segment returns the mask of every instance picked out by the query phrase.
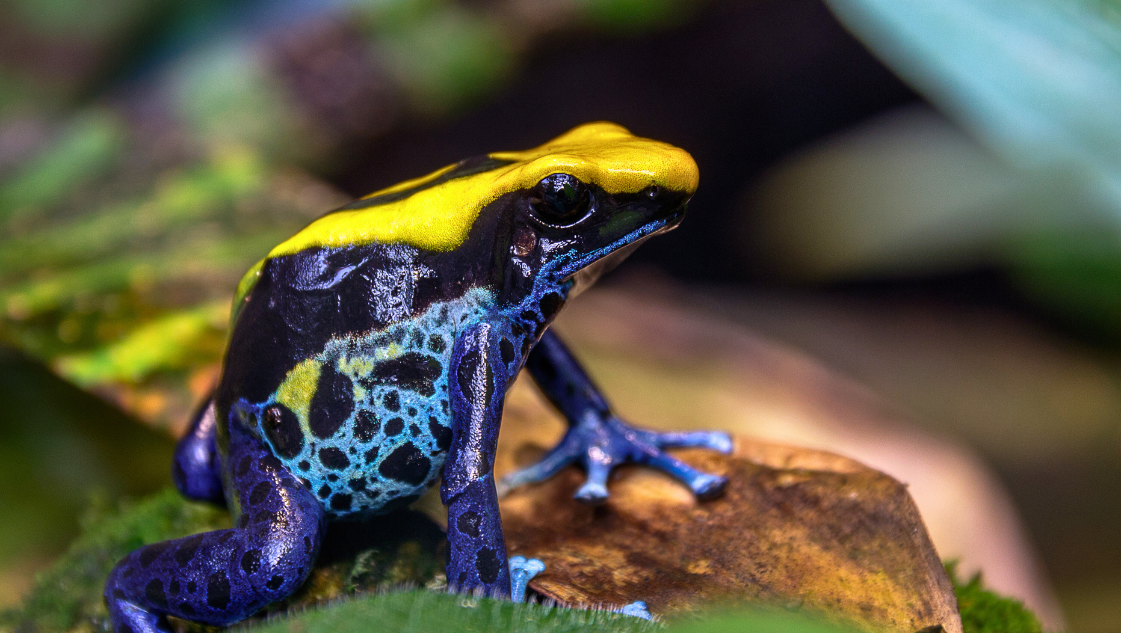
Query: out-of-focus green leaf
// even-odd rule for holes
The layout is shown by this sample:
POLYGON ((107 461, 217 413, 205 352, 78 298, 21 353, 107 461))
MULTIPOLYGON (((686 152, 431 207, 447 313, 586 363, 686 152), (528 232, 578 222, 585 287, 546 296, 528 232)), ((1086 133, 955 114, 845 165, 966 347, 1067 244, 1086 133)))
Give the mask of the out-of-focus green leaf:
POLYGON ((1104 0, 826 0, 840 19, 892 68, 939 108, 962 124, 1017 170, 1025 189, 1047 187, 1053 195, 1033 196, 992 243, 1006 245, 999 254, 1032 296, 1085 327, 1121 340, 1121 298, 1116 285, 1121 268, 1121 250, 1117 246, 1121 221, 1121 1, 1104 0))
POLYGON ((90 181, 117 158, 122 147, 123 124, 111 113, 103 110, 94 110, 74 120, 55 142, 17 172, 0 183, 0 223, 15 214, 30 214, 31 208, 44 207, 57 202, 78 186, 90 181))
POLYGON ((584 14, 592 23, 604 30, 623 32, 640 32, 667 26, 682 20, 692 10, 696 8, 695 4, 678 2, 674 0, 580 0, 584 14))
POLYGON ((34 231, 0 242, 0 279, 50 265, 54 266, 102 257, 134 241, 161 234, 223 214, 240 198, 255 194, 263 184, 265 172, 258 157, 247 151, 229 151, 219 156, 212 162, 183 173, 167 174, 151 195, 97 212, 66 219, 57 223, 50 223, 34 231))
POLYGON ((0 66, 0 117, 7 116, 12 111, 34 100, 38 92, 26 78, 20 76, 6 68, 0 66))
POLYGON ((134 383, 156 371, 189 368, 191 359, 197 362, 200 355, 213 357, 221 353, 224 328, 229 312, 228 302, 222 301, 167 315, 130 333, 125 339, 92 352, 61 357, 55 364, 59 374, 81 386, 88 387, 117 381, 134 383))
POLYGON ((87 4, 78 0, 9 0, 14 13, 20 20, 23 25, 49 33, 64 32, 72 36, 77 35, 93 37, 119 29, 144 10, 152 1, 134 0, 108 0, 98 3, 98 11, 90 11, 87 4))
POLYGON ((65 270, 41 280, 30 281, 0 293, 0 305, 5 306, 9 314, 19 318, 28 318, 46 311, 60 308, 64 303, 80 295, 113 292, 131 287, 145 287, 174 280, 209 278, 217 281, 230 276, 232 271, 248 269, 289 233, 270 231, 246 236, 234 236, 224 239, 203 235, 166 251, 131 255, 65 270))
POLYGON ((1087 185, 1109 200, 1121 218, 1121 106, 1121 24, 1109 10, 1116 3, 1054 0, 828 0, 838 16, 894 69, 931 100, 960 120, 1014 164, 1036 169, 1076 170, 1084 175, 1087 185))
POLYGON ((303 146, 314 142, 313 138, 301 133, 297 113, 284 90, 270 73, 266 61, 260 51, 245 43, 224 42, 196 52, 181 62, 171 76, 171 91, 175 98, 178 112, 187 123, 192 133, 201 136, 211 147, 229 144, 250 146, 275 159, 306 159, 308 153, 303 146))
POLYGON ((1014 277, 1029 295, 1048 304, 1055 315, 1082 329, 1085 334, 1114 343, 1121 342, 1121 231, 1108 228, 1097 230, 1075 227, 1068 230, 1055 230, 1042 233, 1031 233, 1009 242, 1005 249, 1014 277))
POLYGON ((423 18, 387 33, 379 47, 398 79, 413 96, 414 106, 422 112, 438 115, 465 104, 494 89, 511 69, 514 61, 514 43, 502 34, 495 22, 450 5, 440 10, 427 13, 423 18))
POLYGON ((666 629, 666 633, 855 633, 855 629, 847 628, 813 618, 803 614, 771 611, 751 611, 742 613, 709 614, 698 620, 689 622, 683 621, 670 626, 666 629))
MULTIPOLYGON (((378 630, 388 633, 426 633, 432 631, 454 631, 500 633, 652 633, 661 629, 656 623, 604 611, 594 611, 530 604, 515 604, 505 600, 467 597, 429 591, 413 590, 363 596, 274 621, 257 629, 262 633, 363 633, 370 630, 369 623, 376 621, 378 630)), ((791 631, 782 633, 819 633, 811 630, 791 631)))

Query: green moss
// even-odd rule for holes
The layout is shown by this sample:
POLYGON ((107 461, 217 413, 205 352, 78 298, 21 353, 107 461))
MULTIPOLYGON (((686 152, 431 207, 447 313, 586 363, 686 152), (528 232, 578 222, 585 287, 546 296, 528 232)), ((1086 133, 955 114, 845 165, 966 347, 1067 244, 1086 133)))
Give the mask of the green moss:
MULTIPOLYGON (((288 600, 274 604, 246 624, 262 632, 367 631, 372 621, 383 631, 469 630, 564 632, 573 631, 614 631, 625 633, 651 631, 661 627, 638 619, 600 611, 573 610, 536 605, 525 605, 401 587, 442 586, 446 542, 442 531, 422 514, 406 511, 364 522, 332 522, 310 580, 288 600)), ((20 609, 0 614, 0 628, 26 633, 89 632, 107 630, 106 612, 101 596, 103 583, 112 566, 126 553, 145 544, 229 526, 228 514, 220 508, 186 501, 169 488, 142 501, 113 510, 95 508, 85 521, 84 533, 52 568, 40 575, 33 590, 20 609)), ((181 630, 199 633, 216 629, 183 622, 181 630)))
POLYGON ((228 526, 228 515, 223 511, 207 505, 186 502, 173 490, 169 489, 134 505, 124 505, 117 511, 94 507, 83 522, 83 533, 58 562, 37 578, 34 588, 20 610, 0 614, 0 626, 11 626, 22 633, 77 631, 99 631, 107 616, 101 596, 102 587, 109 571, 118 560, 130 551, 148 543, 228 526))
MULTIPOLYGON (((10 627, 21 633, 88 632, 107 630, 107 613, 100 593, 108 573, 121 557, 142 545, 229 526, 229 515, 223 508, 186 501, 176 491, 169 489, 136 503, 123 505, 118 509, 94 508, 84 521, 83 534, 60 560, 38 577, 33 590, 20 608, 0 614, 0 628, 10 627)), ((414 512, 402 512, 364 522, 337 522, 330 525, 319 556, 308 582, 288 600, 272 605, 256 618, 260 620, 279 612, 297 612, 344 597, 381 591, 392 587, 425 585, 441 583, 446 546, 443 532, 425 516, 414 512)), ((187 629, 200 631, 205 628, 188 624, 187 629)))
POLYGON ((949 562, 946 566, 957 595, 964 633, 1042 633, 1041 625, 1035 616, 1017 600, 999 595, 983 587, 982 575, 978 572, 967 582, 963 583, 959 580, 956 571, 956 562, 949 562))

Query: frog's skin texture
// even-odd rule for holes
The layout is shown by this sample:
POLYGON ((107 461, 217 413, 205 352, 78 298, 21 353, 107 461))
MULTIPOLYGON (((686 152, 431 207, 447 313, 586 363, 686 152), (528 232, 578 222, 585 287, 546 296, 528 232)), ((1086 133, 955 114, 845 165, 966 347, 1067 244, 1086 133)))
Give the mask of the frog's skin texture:
MULTIPOLYGON (((616 125, 603 123, 584 125, 532 151, 498 153, 467 160, 364 198, 320 218, 279 246, 249 272, 238 290, 230 339, 218 387, 178 446, 173 472, 178 488, 190 498, 227 503, 236 527, 151 545, 132 552, 112 570, 104 593, 118 633, 170 632, 167 615, 218 625, 232 623, 293 592, 311 572, 326 520, 387 512, 405 506, 442 478, 441 495, 449 514, 447 579, 454 589, 509 597, 511 582, 492 469, 505 392, 523 366, 571 423, 567 436, 542 462, 505 479, 504 487, 542 480, 573 461, 584 465, 589 478, 576 497, 591 504, 604 501, 609 470, 625 461, 645 463, 677 476, 703 498, 719 494, 726 481, 692 469, 661 452, 665 446, 701 446, 730 451, 728 435, 708 432, 660 434, 633 428, 619 420, 560 339, 546 329, 564 303, 643 240, 677 225, 697 184, 697 169, 688 153, 663 143, 635 137, 616 125)), ((525 580, 537 571, 536 561, 514 560, 515 577, 525 580)))

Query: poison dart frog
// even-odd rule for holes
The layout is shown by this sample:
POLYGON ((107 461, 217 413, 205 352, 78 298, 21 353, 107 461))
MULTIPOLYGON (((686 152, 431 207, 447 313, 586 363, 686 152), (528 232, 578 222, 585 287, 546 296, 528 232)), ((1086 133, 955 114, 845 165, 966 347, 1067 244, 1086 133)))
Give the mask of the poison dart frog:
MULTIPOLYGON (((375 193, 322 216, 270 252, 242 279, 235 299, 230 337, 218 386, 176 448, 173 471, 176 486, 188 498, 227 503, 235 527, 141 547, 121 560, 108 577, 104 594, 117 633, 171 632, 166 615, 217 625, 230 624, 291 593, 309 577, 328 520, 386 512, 407 506, 439 480, 448 515, 448 584, 456 590, 509 598, 512 579, 499 514, 498 489, 544 480, 571 463, 583 464, 588 478, 575 495, 581 502, 603 503, 609 471, 627 461, 653 466, 679 478, 701 499, 719 495, 727 480, 695 470, 662 451, 666 447, 698 446, 729 452, 731 439, 720 432, 658 433, 631 427, 617 417, 561 339, 547 328, 563 305, 648 238, 677 226, 698 183, 698 169, 688 153, 671 145, 638 137, 611 123, 582 125, 537 148, 475 157, 375 193), (570 423, 566 436, 538 463, 496 482, 493 467, 505 393, 523 367, 570 423)), ((515 597, 524 595, 525 559, 515 556, 515 597)))

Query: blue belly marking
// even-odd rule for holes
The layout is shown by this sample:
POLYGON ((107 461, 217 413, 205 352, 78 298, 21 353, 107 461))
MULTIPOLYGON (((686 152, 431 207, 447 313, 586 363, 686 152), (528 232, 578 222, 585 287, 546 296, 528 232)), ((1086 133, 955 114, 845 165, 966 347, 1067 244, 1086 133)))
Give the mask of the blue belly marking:
POLYGON ((455 334, 464 324, 474 321, 491 302, 490 292, 474 289, 455 301, 432 304, 425 313, 375 332, 332 339, 319 354, 298 364, 265 403, 237 403, 247 420, 256 418, 256 431, 269 441, 281 462, 317 497, 328 515, 336 517, 385 512, 407 505, 438 480, 452 436, 448 394, 448 371, 455 334), (270 411, 290 411, 292 431, 283 442, 268 430, 270 411))

